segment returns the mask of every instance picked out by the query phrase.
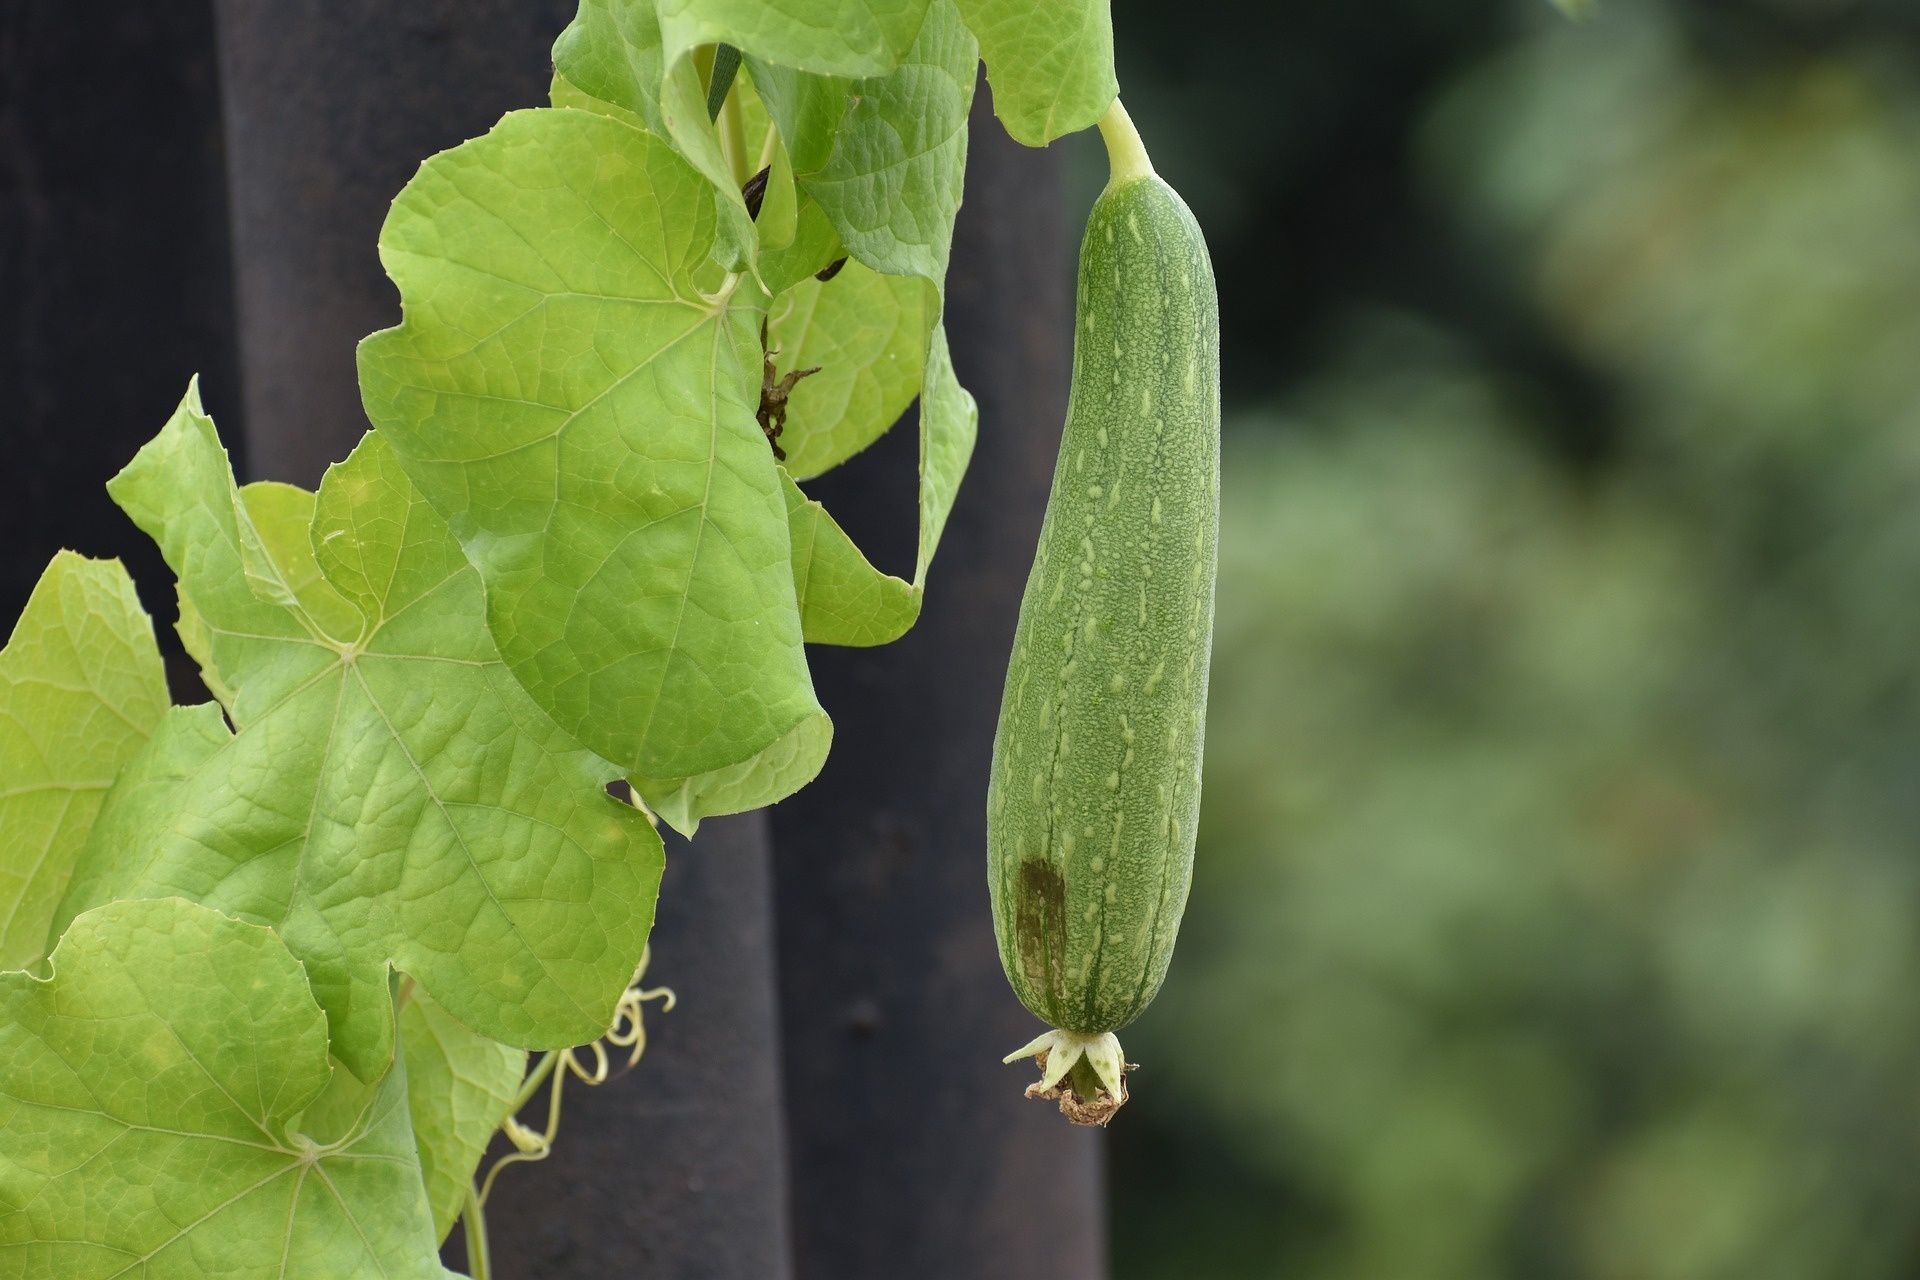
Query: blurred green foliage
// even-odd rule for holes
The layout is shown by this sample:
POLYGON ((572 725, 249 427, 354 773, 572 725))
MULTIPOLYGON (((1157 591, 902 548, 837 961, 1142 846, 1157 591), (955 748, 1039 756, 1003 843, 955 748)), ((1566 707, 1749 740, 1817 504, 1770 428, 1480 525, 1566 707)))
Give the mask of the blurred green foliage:
MULTIPOLYGON (((1129 1034, 1136 1099, 1115 1125, 1115 1272, 1126 1280, 1881 1280, 1920 1274, 1920 524, 1920 64, 1910 44, 1874 36, 1873 6, 1754 5, 1732 18, 1610 0, 1589 23, 1467 6, 1480 45, 1401 79, 1407 107, 1391 162, 1407 206, 1355 221, 1424 229, 1409 290, 1339 285, 1336 262, 1311 290, 1313 331, 1276 321, 1272 359, 1229 375, 1239 403, 1225 453, 1225 530, 1203 828, 1193 899, 1165 993, 1129 1034)), ((1278 304, 1247 297, 1230 255, 1220 268, 1229 315, 1278 304)), ((1231 256, 1254 241, 1223 216, 1231 256)))

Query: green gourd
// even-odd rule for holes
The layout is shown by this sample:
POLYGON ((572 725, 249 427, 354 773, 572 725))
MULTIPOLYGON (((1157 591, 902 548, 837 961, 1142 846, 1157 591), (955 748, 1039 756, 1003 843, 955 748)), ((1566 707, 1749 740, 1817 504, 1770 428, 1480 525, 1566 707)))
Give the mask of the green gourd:
POLYGON ((1092 208, 1080 254, 1071 399, 1039 545, 1021 606, 995 742, 988 800, 989 883, 1002 966, 1023 1004, 1054 1028, 1006 1059, 1039 1056, 1044 1074, 1029 1096, 1057 1097, 1070 1119, 1103 1125, 1126 1099, 1125 1064, 1115 1035, 1152 1001, 1166 973, 1190 884, 1198 810, 1215 584, 1219 481, 1218 320, 1213 272, 1201 231, 1182 199, 1156 175, 1124 110, 1117 101, 1100 124, 1111 162, 1111 180, 1092 208))

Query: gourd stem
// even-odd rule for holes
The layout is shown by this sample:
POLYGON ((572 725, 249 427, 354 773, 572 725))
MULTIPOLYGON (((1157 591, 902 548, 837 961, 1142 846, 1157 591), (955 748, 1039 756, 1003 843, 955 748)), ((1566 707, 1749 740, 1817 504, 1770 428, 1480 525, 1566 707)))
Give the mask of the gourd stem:
POLYGON ((1154 175, 1155 171, 1142 140, 1121 102, 1116 98, 1098 124, 1110 160, 1110 187, 1154 175))
POLYGON ((467 1192, 462 1214, 467 1254, 468 1269, 471 1280, 491 1280, 490 1252, 484 1211, 477 1190, 470 1184, 467 1192))
POLYGON ((710 120, 717 118, 741 63, 742 58, 741 51, 735 46, 723 43, 716 47, 706 103, 710 120))

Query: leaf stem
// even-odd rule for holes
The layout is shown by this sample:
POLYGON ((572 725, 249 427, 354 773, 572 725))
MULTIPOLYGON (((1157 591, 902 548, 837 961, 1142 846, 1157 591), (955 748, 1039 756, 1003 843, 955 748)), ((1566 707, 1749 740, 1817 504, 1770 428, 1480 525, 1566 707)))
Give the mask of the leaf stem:
POLYGON ((707 98, 707 108, 710 120, 717 118, 741 63, 742 55, 737 47, 723 43, 716 47, 707 98))
POLYGON ((1155 175, 1155 171, 1142 140, 1121 102, 1116 98, 1098 124, 1110 160, 1110 187, 1155 175))
POLYGON ((736 184, 743 186, 752 171, 747 166, 749 162, 744 136, 743 109, 741 99, 728 94, 715 121, 719 133, 722 151, 736 184))
POLYGON ((484 1210, 477 1190, 471 1183, 467 1190, 462 1212, 469 1275, 472 1280, 490 1280, 491 1272, 490 1251, 484 1210))
POLYGON ((556 1066, 559 1056, 557 1050, 544 1053, 526 1078, 506 1113, 510 1117, 517 1116, 531 1099, 556 1066))

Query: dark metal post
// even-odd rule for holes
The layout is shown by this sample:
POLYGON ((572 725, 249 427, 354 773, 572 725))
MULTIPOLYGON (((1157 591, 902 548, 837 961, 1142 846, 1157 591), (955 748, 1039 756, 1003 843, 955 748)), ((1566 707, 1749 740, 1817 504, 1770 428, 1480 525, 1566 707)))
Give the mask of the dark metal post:
MULTIPOLYGON (((910 636, 882 650, 814 650, 816 685, 837 726, 834 751, 820 779, 773 813, 797 1274, 804 1280, 853 1280, 896 1275, 935 1280, 1041 1276, 1084 1280, 1104 1273, 1100 1134, 1072 1128, 1051 1106, 1021 1098, 1032 1069, 1000 1065, 999 1058, 1043 1029, 1015 1000, 1000 970, 988 912, 984 836, 986 770, 1015 616, 1034 547, 1063 417, 1071 350, 1071 230, 1065 218, 1061 148, 1036 153, 1011 143, 989 113, 984 85, 976 101, 966 193, 953 263, 947 317, 956 368, 981 405, 980 442, 934 569, 925 615, 910 636)), ((869 454, 810 488, 868 545, 912 530, 913 433, 905 423, 869 454)))
MULTIPOLYGON (((253 473, 312 484, 366 429, 355 382, 354 343, 398 318, 397 296, 377 265, 375 238, 390 201, 428 155, 485 131, 505 109, 542 103, 549 73, 548 48, 571 11, 565 0, 418 0, 401 6, 360 0, 218 0, 248 439, 253 473)), ((635 1074, 597 1089, 571 1088, 557 1153, 543 1166, 509 1172, 489 1210, 498 1274, 526 1278, 641 1274, 726 1280, 779 1280, 786 1275, 786 1206, 765 824, 758 816, 713 823, 701 831, 697 849, 672 848, 649 981, 677 987, 683 1003, 667 1018, 654 1013, 648 1054, 635 1074)))
POLYGON ((675 989, 680 1002, 670 1015, 648 1006, 648 1049, 637 1069, 596 1089, 570 1087, 555 1154, 543 1164, 507 1171, 489 1208, 495 1272, 504 1280, 585 1280, 589 1277, 649 1277, 712 1280, 784 1280, 792 1274, 788 1259, 787 1188, 772 951, 773 920, 765 816, 752 814, 703 823, 694 844, 671 840, 646 982, 675 989))
POLYGON ((226 421, 243 420, 254 476, 313 485, 327 465, 342 458, 367 427, 356 384, 354 345, 362 335, 398 322, 397 295, 376 260, 377 233, 393 198, 428 156, 485 132, 506 109, 543 104, 550 73, 548 49, 571 12, 567 0, 416 0, 402 5, 360 0, 217 0, 245 410, 225 406, 226 421))
POLYGON ((129 561, 149 605, 164 617, 173 593, 153 545, 110 503, 103 485, 163 423, 197 369, 212 399, 232 398, 235 383, 225 191, 212 17, 205 0, 81 12, 62 0, 9 0, 0 6, 0 383, 8 400, 0 416, 0 635, 10 629, 36 578, 59 546, 129 561))

